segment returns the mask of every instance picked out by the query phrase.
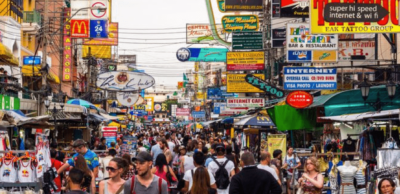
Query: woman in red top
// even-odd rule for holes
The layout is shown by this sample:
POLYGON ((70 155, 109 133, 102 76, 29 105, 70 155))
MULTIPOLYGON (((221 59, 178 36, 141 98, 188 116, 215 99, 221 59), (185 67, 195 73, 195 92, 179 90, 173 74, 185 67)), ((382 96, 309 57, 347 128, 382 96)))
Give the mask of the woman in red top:
MULTIPOLYGON (((52 149, 51 151, 50 149, 51 161, 52 167, 56 168, 57 171, 63 164, 63 163, 57 160, 56 159, 57 155, 57 151, 52 149)), ((54 180, 55 183, 58 188, 56 192, 56 193, 60 193, 61 191, 61 187, 62 187, 61 183, 61 179, 60 177, 62 176, 57 176, 54 180)))
MULTIPOLYGON (((155 163, 155 167, 152 168, 152 173, 163 179, 167 181, 169 187, 171 186, 171 182, 176 182, 177 180, 175 173, 174 173, 172 168, 167 164, 166 156, 163 154, 159 154, 156 159, 155 163)), ((167 190, 170 191, 170 189, 167 190)))

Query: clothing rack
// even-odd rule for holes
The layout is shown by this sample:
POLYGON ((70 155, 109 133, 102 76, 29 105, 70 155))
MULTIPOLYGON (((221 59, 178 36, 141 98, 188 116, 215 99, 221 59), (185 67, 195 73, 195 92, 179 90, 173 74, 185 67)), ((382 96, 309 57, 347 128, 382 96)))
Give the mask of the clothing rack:
POLYGON ((302 156, 329 156, 335 155, 334 156, 351 155, 358 155, 361 153, 357 152, 341 152, 339 153, 294 153, 295 155, 303 157, 302 156))

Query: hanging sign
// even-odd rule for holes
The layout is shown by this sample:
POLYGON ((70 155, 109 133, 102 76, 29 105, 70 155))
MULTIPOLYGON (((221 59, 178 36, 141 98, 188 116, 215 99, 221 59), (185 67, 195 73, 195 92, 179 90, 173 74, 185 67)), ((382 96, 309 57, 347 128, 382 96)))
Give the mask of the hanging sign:
POLYGON ((63 70, 62 77, 62 81, 71 81, 72 75, 71 69, 72 61, 72 51, 71 46, 72 48, 71 35, 71 24, 69 19, 70 15, 70 9, 68 8, 64 8, 63 13, 64 11, 64 15, 63 40, 63 47, 62 72, 63 70))
POLYGON ((378 33, 400 33, 400 28, 398 20, 398 2, 394 1, 384 0, 383 3, 379 0, 373 1, 364 1, 364 5, 359 3, 353 3, 349 4, 345 2, 333 0, 314 0, 310 2, 310 14, 311 34, 335 34, 378 33), (362 22, 354 22, 354 21, 362 18, 367 18, 369 19, 362 22), (379 20, 376 22, 368 22, 373 19, 375 21, 383 16, 384 15, 383 19, 379 20), (388 11, 388 14, 380 8, 382 5, 384 10, 388 11), (336 21, 341 21, 339 22, 330 22, 327 20, 336 21), (328 10, 324 9, 329 5, 328 10), (357 8, 364 8, 362 9, 355 9, 357 8), (355 14, 353 19, 353 13, 355 14), (350 18, 343 18, 348 17, 350 18), (351 21, 353 22, 346 22, 351 21))
POLYGON ((286 48, 289 50, 302 50, 300 51, 309 50, 338 50, 338 35, 310 35, 310 25, 306 23, 289 23, 287 25, 286 48))
POLYGON ((226 62, 226 54, 229 50, 225 48, 179 48, 176 54, 177 59, 182 62, 190 61, 199 62, 201 61, 206 62, 226 62))
POLYGON ((337 72, 335 68, 326 68, 304 67, 284 67, 283 71, 284 79, 284 89, 287 90, 335 90, 337 87, 337 72))
POLYGON ((259 20, 257 15, 234 15, 230 16, 223 16, 222 19, 222 23, 223 27, 226 32, 233 32, 252 31, 258 31, 259 27, 259 20))
POLYGON ((257 107, 264 107, 265 103, 265 99, 263 98, 228 98, 226 102, 227 103, 227 107, 231 108, 242 107, 254 108, 257 107))
POLYGON ((108 38, 108 20, 90 20, 90 38, 108 38))
POLYGON ((154 109, 154 97, 145 97, 145 99, 144 97, 146 106, 145 110, 148 111, 153 111, 154 109))
POLYGON ((313 103, 313 97, 310 93, 303 91, 294 91, 290 93, 289 93, 287 97, 286 98, 286 103, 291 106, 295 108, 300 109, 305 108, 309 106, 313 103))
POLYGON ((228 52, 227 55, 227 71, 249 70, 264 70, 265 55, 263 51, 259 51, 255 52, 228 52))
POLYGON ((190 114, 190 108, 177 108, 176 111, 176 116, 189 116, 190 114))
POLYGON ((221 24, 218 24, 214 26, 212 26, 208 24, 187 24, 186 27, 186 43, 189 44, 208 44, 216 42, 216 41, 212 33, 213 28, 217 28, 216 29, 218 36, 223 37, 224 37, 224 34, 223 29, 221 24))
POLYGON ((259 78, 254 75, 256 74, 247 74, 245 78, 246 82, 251 85, 261 90, 266 93, 274 96, 280 98, 284 96, 284 91, 274 86, 269 85, 269 84, 262 79, 259 78))
POLYGON ((135 104, 137 101, 139 97, 139 95, 138 93, 130 92, 117 92, 116 94, 118 102, 124 106, 128 106, 129 107, 135 104))
POLYGON ((309 16, 309 8, 310 4, 308 0, 280 0, 281 4, 280 11, 280 17, 286 17, 295 18, 293 17, 302 18, 308 18, 309 16))
POLYGON ((287 62, 293 62, 298 63, 307 62, 311 62, 312 60, 312 51, 292 51, 288 50, 287 53, 287 62))
MULTIPOLYGON (((246 74, 227 74, 227 92, 230 93, 234 92, 237 93, 261 93, 264 92, 256 87, 254 87, 246 81, 245 76, 246 78, 246 74)), ((262 79, 266 79, 265 78, 264 74, 256 74, 254 75, 262 79)))
POLYGON ((263 11, 263 0, 251 0, 243 1, 245 0, 240 1, 236 0, 225 0, 225 10, 228 11, 263 11))
POLYGON ((155 81, 155 79, 151 76, 145 73, 134 72, 122 71, 115 71, 111 72, 108 72, 100 74, 99 74, 96 82, 96 86, 100 88, 105 90, 120 91, 136 91, 140 89, 145 89, 150 87, 154 85, 155 81))
POLYGON ((232 35, 232 50, 262 50, 263 48, 263 32, 233 32, 232 35))
POLYGON ((275 48, 283 48, 285 46, 286 36, 286 29, 272 29, 272 47, 275 48))
POLYGON ((78 20, 76 19, 72 19, 71 21, 70 19, 71 33, 72 34, 70 34, 72 38, 88 38, 89 36, 89 20, 85 19, 78 20))
POLYGON ((218 6, 219 11, 223 13, 225 12, 225 0, 217 0, 218 6))

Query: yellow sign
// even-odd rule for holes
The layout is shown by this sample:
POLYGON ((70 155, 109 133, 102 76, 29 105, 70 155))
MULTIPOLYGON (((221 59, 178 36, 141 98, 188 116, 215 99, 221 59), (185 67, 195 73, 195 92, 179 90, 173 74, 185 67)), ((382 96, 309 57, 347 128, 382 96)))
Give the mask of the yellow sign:
POLYGON ((91 56, 96 57, 94 58, 110 59, 111 57, 111 46, 90 46, 83 45, 82 53, 83 57, 88 57, 89 55, 89 47, 91 48, 91 56))
POLYGON ((258 51, 256 52, 227 52, 227 69, 228 71, 249 70, 264 70, 264 67, 265 55, 263 51, 258 51))
POLYGON ((195 62, 194 69, 195 72, 198 72, 199 70, 199 62, 195 62))
POLYGON ((199 78, 198 74, 194 74, 195 77, 194 82, 194 86, 196 86, 197 87, 199 82, 199 78))
POLYGON ((145 97, 146 103, 145 102, 146 106, 145 111, 153 111, 154 109, 154 97, 145 97))
POLYGON ((315 62, 336 62, 337 60, 337 51, 335 50, 314 50, 312 55, 312 61, 315 62))
POLYGON ((276 135, 268 135, 267 139, 268 147, 268 152, 272 154, 275 150, 279 150, 278 149, 282 151, 282 157, 286 156, 286 135, 278 134, 274 134, 276 135))
POLYGON ((326 22, 323 17, 324 13, 324 8, 327 3, 343 3, 344 5, 344 0, 311 0, 309 8, 311 9, 310 12, 311 34, 344 34, 367 33, 400 33, 400 28, 398 20, 397 10, 399 10, 397 1, 379 0, 365 1, 365 3, 372 4, 381 4, 384 9, 388 10, 389 14, 384 17, 383 19, 378 22, 336 22, 326 22))
MULTIPOLYGON (((262 93, 265 92, 253 86, 245 81, 246 74, 227 74, 227 92, 232 93, 262 93)), ((255 76, 263 80, 265 79, 265 78, 264 74, 252 74, 255 76)))

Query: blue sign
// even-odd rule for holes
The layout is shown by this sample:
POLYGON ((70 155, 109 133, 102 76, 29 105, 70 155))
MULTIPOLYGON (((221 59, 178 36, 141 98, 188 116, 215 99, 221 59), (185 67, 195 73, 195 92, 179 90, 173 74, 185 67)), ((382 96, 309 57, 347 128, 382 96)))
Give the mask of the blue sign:
POLYGON ((153 116, 149 116, 148 115, 147 120, 153 120, 153 116))
POLYGON ((90 20, 90 38, 108 38, 108 20, 90 20))
POLYGON ((220 88, 208 88, 207 91, 207 99, 211 99, 218 100, 222 98, 221 92, 220 88))
POLYGON ((192 117, 195 118, 205 118, 205 112, 203 111, 192 111, 192 117))
POLYGON ((234 93, 229 93, 225 91, 221 91, 221 95, 224 97, 237 97, 238 95, 234 93))
POLYGON ((284 79, 284 89, 287 90, 337 90, 337 72, 335 68, 327 68, 305 67, 284 67, 283 71, 284 79))
POLYGON ((200 62, 198 61, 209 62, 226 62, 226 54, 229 50, 225 48, 179 48, 176 54, 177 59, 182 62, 189 61, 200 62))
POLYGON ((41 57, 39 56, 24 56, 23 59, 23 65, 37 65, 41 64, 41 57))
POLYGON ((287 61, 294 62, 311 62, 312 60, 312 51, 288 51, 287 57, 287 61))
POLYGON ((214 107, 214 114, 220 114, 220 107, 214 107))

